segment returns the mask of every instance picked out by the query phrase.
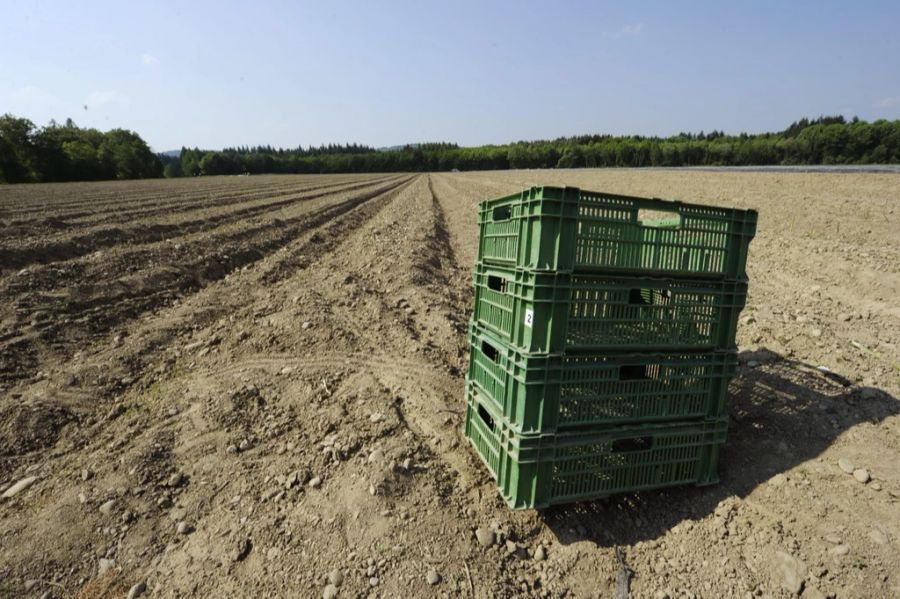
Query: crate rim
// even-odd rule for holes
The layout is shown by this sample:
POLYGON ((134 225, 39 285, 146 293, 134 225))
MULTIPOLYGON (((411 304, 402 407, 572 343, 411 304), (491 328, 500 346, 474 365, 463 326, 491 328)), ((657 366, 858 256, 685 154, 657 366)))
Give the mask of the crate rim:
POLYGON ((754 208, 747 208, 725 207, 686 201, 678 199, 667 199, 656 196, 648 197, 634 196, 597 190, 590 190, 575 186, 543 185, 533 185, 511 194, 496 198, 485 199, 479 203, 479 211, 485 211, 489 204, 515 200, 526 201, 569 202, 579 203, 582 194, 601 196, 611 199, 641 204, 646 203, 651 203, 655 205, 665 205, 672 209, 682 209, 708 211, 732 214, 743 213, 751 217, 758 218, 758 210, 754 208), (545 190, 559 191, 563 194, 561 198, 545 198, 541 197, 524 200, 523 195, 527 193, 541 193, 545 190), (574 194, 573 198, 568 194, 574 194))

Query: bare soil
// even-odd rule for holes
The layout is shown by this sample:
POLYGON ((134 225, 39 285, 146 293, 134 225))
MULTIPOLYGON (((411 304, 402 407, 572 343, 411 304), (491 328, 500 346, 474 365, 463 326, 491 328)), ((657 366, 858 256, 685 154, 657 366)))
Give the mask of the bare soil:
POLYGON ((622 170, 576 170, 403 175, 271 176, 0 187, 0 495, 0 560, 0 596, 121 597, 142 581, 149 597, 491 597, 612 597, 627 562, 633 597, 900 597, 900 303, 900 178, 895 174, 747 173, 622 170), (717 486, 648 492, 536 511, 510 511, 461 431, 472 269, 477 249, 476 203, 533 184, 554 184, 759 209, 759 231, 749 253, 750 295, 738 332, 741 366, 731 389, 731 422, 717 486))

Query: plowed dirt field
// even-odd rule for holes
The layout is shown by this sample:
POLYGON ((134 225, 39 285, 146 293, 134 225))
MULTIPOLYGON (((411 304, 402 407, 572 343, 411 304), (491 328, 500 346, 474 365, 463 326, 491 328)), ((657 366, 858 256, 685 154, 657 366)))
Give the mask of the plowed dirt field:
POLYGON ((138 583, 149 597, 613 597, 626 562, 633 597, 899 597, 900 578, 900 174, 742 173, 618 170, 474 172, 470 173, 239 177, 0 187, 0 597, 123 597, 138 583), (621 193, 757 208, 760 228, 749 253, 750 293, 738 333, 741 365, 730 391, 730 427, 717 486, 648 492, 539 511, 508 511, 482 464, 461 434, 472 272, 477 246, 476 202, 536 184, 563 184, 621 193))

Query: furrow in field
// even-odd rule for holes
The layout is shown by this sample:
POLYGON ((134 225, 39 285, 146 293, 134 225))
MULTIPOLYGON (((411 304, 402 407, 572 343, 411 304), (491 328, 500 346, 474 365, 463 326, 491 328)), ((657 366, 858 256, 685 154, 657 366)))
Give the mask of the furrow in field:
POLYGON ((207 206, 211 207, 289 193, 344 186, 360 179, 339 178, 328 182, 300 181, 276 185, 265 185, 249 188, 240 185, 205 187, 187 193, 174 182, 169 183, 174 190, 161 189, 151 194, 147 193, 118 196, 111 200, 103 201, 87 195, 69 208, 62 208, 58 205, 50 204, 44 205, 33 216, 14 218, 8 222, 10 232, 33 232, 34 226, 46 226, 50 231, 107 222, 125 222, 139 216, 151 216, 167 212, 207 206))
POLYGON ((54 184, 42 184, 38 189, 30 185, 11 186, 0 190, 0 208, 3 218, 10 219, 11 224, 38 222, 49 216, 68 216, 72 214, 90 214, 94 212, 102 212, 110 206, 140 202, 150 203, 172 201, 179 202, 185 198, 198 197, 238 190, 259 191, 274 187, 271 183, 258 185, 254 188, 245 187, 235 180, 231 185, 213 184, 212 180, 201 181, 199 185, 185 187, 186 183, 154 180, 150 186, 146 180, 135 182, 134 186, 124 187, 119 181, 88 183, 54 184), (166 190, 165 185, 169 185, 170 189, 166 190))
POLYGON ((465 353, 465 327, 472 293, 467 276, 457 263, 450 241, 447 223, 439 200, 431 191, 428 176, 421 176, 391 204, 384 207, 337 250, 328 253, 321 263, 288 282, 297 292, 298 303, 315 315, 315 329, 332 332, 323 344, 306 350, 307 354, 334 353, 341 347, 348 355, 366 351, 399 363, 395 369, 376 367, 377 374, 388 379, 411 379, 409 365, 400 366, 401 362, 420 362, 421 372, 414 380, 442 381, 439 387, 449 390, 445 397, 424 396, 411 400, 417 409, 428 414, 420 424, 425 430, 435 431, 443 427, 432 416, 445 400, 458 401, 461 384, 445 383, 461 377, 465 353))
POLYGON ((471 265, 469 261, 462 263, 458 255, 459 246, 455 244, 448 215, 445 206, 455 207, 460 203, 448 198, 442 199, 438 194, 431 176, 428 177, 428 189, 434 216, 434 234, 435 242, 432 250, 438 257, 438 270, 431 269, 435 282, 434 291, 445 301, 447 318, 453 323, 458 334, 448 339, 448 361, 461 372, 465 372, 465 365, 462 359, 468 352, 466 330, 466 325, 471 315, 471 307, 474 294, 471 281, 471 265), (441 293, 442 288, 447 291, 441 293))
POLYGON ((0 297, 14 297, 21 294, 21 301, 13 302, 19 312, 33 309, 32 300, 42 304, 52 301, 70 302, 85 294, 80 290, 89 290, 99 286, 119 284, 130 277, 139 279, 144 272, 168 269, 190 272, 188 266, 196 263, 198 259, 207 261, 209 269, 222 269, 234 259, 233 253, 245 251, 242 245, 279 231, 291 231, 293 227, 302 226, 310 219, 310 214, 329 211, 335 206, 378 195, 400 183, 392 183, 361 193, 336 193, 321 197, 310 203, 294 206, 292 211, 279 213, 278 217, 231 223, 218 229, 204 230, 173 239, 125 248, 112 247, 110 255, 100 254, 30 269, 20 276, 8 278, 0 288, 0 297), (60 294, 60 285, 66 292, 60 294))
POLYGON ((304 244, 301 248, 291 248, 284 257, 279 257, 274 264, 269 266, 260 277, 266 284, 270 285, 292 274, 297 268, 303 268, 313 263, 320 257, 332 251, 350 233, 386 205, 394 201, 399 194, 410 187, 409 183, 415 179, 405 176, 401 181, 401 185, 393 186, 390 193, 386 193, 368 204, 361 210, 356 211, 351 217, 332 223, 325 223, 326 225, 311 245, 304 244))
POLYGON ((104 219, 120 218, 125 221, 131 215, 147 214, 151 215, 159 211, 187 206, 203 206, 236 200, 248 200, 267 197, 283 192, 300 191, 317 186, 313 185, 295 185, 269 185, 250 189, 238 186, 229 187, 202 188, 190 193, 181 192, 173 193, 162 190, 152 193, 117 197, 103 201, 88 197, 69 208, 61 208, 55 205, 49 206, 38 215, 11 223, 20 227, 49 220, 54 227, 69 227, 87 224, 95 224, 104 219))
MULTIPOLYGON (((343 246, 356 234, 365 223, 400 197, 409 189, 412 179, 407 177, 377 193, 359 196, 310 215, 308 219, 285 245, 256 262, 251 269, 243 269, 225 285, 210 285, 183 299, 179 304, 178 312, 182 314, 205 314, 204 320, 208 322, 218 315, 229 314, 231 320, 244 317, 252 319, 261 313, 259 303, 268 306, 273 299, 284 295, 290 281, 306 280, 304 288, 313 288, 320 279, 316 272, 321 265, 344 252, 343 246), (312 273, 307 280, 307 269, 312 273)), ((164 328, 178 328, 178 318, 173 319, 172 314, 161 314, 145 321, 138 327, 152 332, 164 328)), ((258 363, 256 358, 241 364, 241 368, 253 366, 263 367, 265 360, 258 363)), ((179 323, 183 328, 194 329, 196 324, 192 320, 179 323)))
POLYGON ((479 202, 492 196, 490 191, 482 191, 479 187, 477 191, 463 190, 452 184, 452 180, 447 177, 439 175, 432 175, 432 190, 438 199, 444 213, 448 228, 451 246, 457 258, 459 265, 469 273, 475 262, 477 256, 478 236, 478 229, 477 218, 479 202))
POLYGON ((176 179, 151 179, 132 181, 114 181, 32 185, 28 184, 5 186, 0 193, 0 206, 17 214, 38 213, 50 209, 67 209, 100 206, 132 200, 164 200, 173 194, 183 197, 199 196, 241 190, 252 192, 290 187, 294 185, 313 185, 327 177, 333 179, 341 178, 349 180, 351 176, 324 175, 317 177, 286 175, 282 176, 262 176, 254 179, 228 176, 176 179))
POLYGON ((16 361, 14 348, 16 344, 71 345, 107 331, 123 322, 146 312, 185 293, 192 293, 238 268, 248 265, 290 243, 305 231, 313 229, 397 188, 410 179, 402 179, 372 190, 356 194, 338 202, 330 202, 287 220, 275 220, 256 228, 239 230, 230 234, 208 236, 201 242, 190 260, 172 258, 128 274, 133 257, 126 253, 110 265, 109 260, 85 269, 84 277, 92 283, 51 289, 37 294, 33 288, 6 289, 12 310, 5 310, 4 319, 15 323, 22 332, 0 346, 0 364, 6 365, 0 379, 22 378, 24 371, 16 361), (100 276, 96 268, 107 269, 100 276), (65 327, 58 326, 61 320, 67 323, 65 327))
POLYGON ((332 195, 337 192, 353 191, 377 185, 380 181, 341 186, 337 189, 330 188, 312 193, 304 193, 268 198, 262 203, 258 200, 247 203, 240 203, 236 206, 216 207, 212 209, 196 208, 170 216, 169 222, 158 222, 150 224, 141 224, 131 227, 103 227, 74 237, 58 239, 47 239, 39 246, 24 246, 11 240, 4 241, 0 247, 0 263, 4 268, 17 269, 33 264, 45 264, 80 257, 104 248, 115 246, 123 243, 138 244, 164 240, 172 236, 178 237, 198 231, 203 231, 229 223, 285 208, 295 203, 332 195))
POLYGON ((275 180, 256 185, 249 185, 235 178, 229 181, 212 185, 199 185, 195 188, 183 188, 176 182, 167 187, 155 188, 152 193, 145 192, 127 197, 118 196, 109 199, 104 203, 104 207, 115 207, 132 204, 138 202, 143 205, 156 203, 161 206, 167 204, 183 204, 241 197, 246 198, 261 197, 286 191, 321 188, 329 186, 338 186, 360 180, 360 177, 341 176, 337 175, 326 178, 299 179, 289 176, 282 180, 275 180), (177 192, 172 194, 173 188, 177 192))
POLYGON ((83 219, 77 218, 65 223, 69 226, 95 226, 99 224, 125 222, 139 217, 143 219, 164 214, 174 214, 191 211, 202 208, 217 209, 236 204, 247 204, 255 201, 303 193, 322 192, 328 190, 335 190, 388 180, 389 176, 378 179, 354 180, 342 180, 325 184, 309 185, 288 185, 266 190, 261 193, 238 191, 221 194, 198 196, 180 199, 155 206, 138 208, 124 211, 108 211, 99 218, 83 219))
POLYGON ((0 279, 0 298, 14 296, 19 293, 26 295, 56 294, 59 287, 66 288, 80 284, 90 285, 98 280, 111 281, 126 274, 167 265, 178 265, 192 262, 198 256, 226 255, 220 250, 225 245, 254 237, 273 228, 286 227, 306 219, 309 212, 355 197, 361 194, 341 190, 330 193, 306 202, 300 202, 274 212, 223 224, 216 228, 203 229, 160 241, 153 240, 142 244, 127 245, 123 244, 72 259, 48 264, 37 264, 17 274, 0 279))

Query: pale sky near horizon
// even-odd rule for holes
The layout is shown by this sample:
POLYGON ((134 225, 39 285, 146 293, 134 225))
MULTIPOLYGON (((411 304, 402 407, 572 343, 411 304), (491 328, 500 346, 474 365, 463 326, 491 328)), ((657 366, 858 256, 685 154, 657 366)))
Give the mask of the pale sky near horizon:
POLYGON ((426 141, 450 141, 470 145, 593 133, 660 135, 718 129, 732 133, 780 130, 803 116, 842 114, 870 120, 900 117, 900 2, 640 2, 350 2, 116 1, 48 2, 3 0, 0 4, 0 109, 44 125, 52 118, 107 130, 115 126, 135 130, 157 151, 198 146, 204 148, 265 144, 284 147, 353 142, 379 147, 426 141))

